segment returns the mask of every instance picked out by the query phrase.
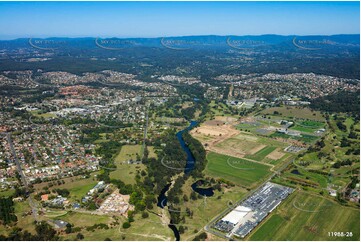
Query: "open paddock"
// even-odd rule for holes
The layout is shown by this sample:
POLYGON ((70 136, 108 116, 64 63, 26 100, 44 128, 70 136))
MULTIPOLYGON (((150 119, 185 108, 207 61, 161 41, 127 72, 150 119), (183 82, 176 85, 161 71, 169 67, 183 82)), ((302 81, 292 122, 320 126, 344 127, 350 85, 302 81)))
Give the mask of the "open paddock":
POLYGON ((252 233, 248 240, 261 240, 265 241, 270 240, 274 241, 285 240, 299 241, 332 240, 346 240, 359 241, 360 235, 360 216, 359 209, 345 207, 335 202, 317 195, 313 195, 309 193, 298 191, 293 194, 282 203, 280 207, 276 209, 274 213, 252 233), (352 237, 331 237, 328 232, 338 232, 352 232, 352 237))
POLYGON ((267 176, 271 174, 270 170, 270 166, 264 165, 259 163, 251 162, 251 161, 211 152, 207 156, 208 164, 207 162, 206 173, 209 176, 217 178, 223 178, 238 185, 246 187, 251 187, 267 178, 267 176))

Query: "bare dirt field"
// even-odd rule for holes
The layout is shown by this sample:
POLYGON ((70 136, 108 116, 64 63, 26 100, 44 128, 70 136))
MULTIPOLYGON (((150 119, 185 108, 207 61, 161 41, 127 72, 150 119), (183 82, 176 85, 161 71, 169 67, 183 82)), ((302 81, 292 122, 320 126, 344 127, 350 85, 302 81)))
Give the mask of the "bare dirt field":
MULTIPOLYGON (((228 118, 226 117, 216 117, 216 119, 215 120, 207 121, 200 126, 190 131, 190 134, 197 139, 202 142, 206 150, 211 151, 218 144, 232 137, 236 136, 241 133, 240 132, 234 128, 232 124, 224 123, 224 122, 220 120, 228 118)), ((233 119, 234 123, 236 120, 234 117, 233 119)), ((231 119, 230 117, 229 120, 231 119)))
POLYGON ((195 133, 210 136, 216 136, 225 135, 227 134, 227 130, 224 130, 222 126, 221 127, 217 126, 216 127, 207 125, 202 125, 201 127, 193 129, 195 133))
POLYGON ((251 149, 251 151, 250 149, 248 153, 251 154, 251 155, 256 153, 265 147, 267 146, 265 145, 261 145, 257 146, 251 149))
POLYGON ((282 152, 278 149, 275 150, 266 156, 266 158, 268 158, 274 160, 278 160, 282 158, 282 157, 286 154, 282 152))
POLYGON ((235 124, 238 120, 237 118, 226 116, 216 116, 215 119, 206 121, 205 120, 204 125, 214 126, 218 126, 230 124, 235 124))

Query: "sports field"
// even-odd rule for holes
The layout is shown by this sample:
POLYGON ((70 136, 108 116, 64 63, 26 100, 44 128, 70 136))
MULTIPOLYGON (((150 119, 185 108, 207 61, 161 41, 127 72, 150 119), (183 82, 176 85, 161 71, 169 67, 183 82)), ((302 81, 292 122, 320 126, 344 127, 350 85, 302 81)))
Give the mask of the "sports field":
POLYGON ((359 209, 344 207, 335 202, 319 196, 299 191, 297 191, 288 198, 273 214, 273 215, 256 230, 251 235, 248 240, 301 240, 305 241, 312 240, 350 240, 359 241, 359 234, 360 218, 359 209), (352 232, 353 237, 330 237, 328 232, 352 232))
POLYGON ((212 176, 212 177, 223 178, 238 185, 249 187, 265 179, 271 172, 269 171, 270 167, 265 165, 253 162, 243 159, 232 157, 211 152, 207 156, 208 163, 206 169, 206 174, 212 176))

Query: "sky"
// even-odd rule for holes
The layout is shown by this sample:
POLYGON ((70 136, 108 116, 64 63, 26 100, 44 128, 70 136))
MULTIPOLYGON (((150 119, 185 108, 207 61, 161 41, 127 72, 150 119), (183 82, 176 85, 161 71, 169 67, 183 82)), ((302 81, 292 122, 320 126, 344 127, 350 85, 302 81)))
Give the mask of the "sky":
POLYGON ((360 34, 360 7, 359 2, 0 2, 0 39, 47 37, 155 37, 201 35, 254 35, 269 34, 292 35, 321 35, 344 34, 360 34))

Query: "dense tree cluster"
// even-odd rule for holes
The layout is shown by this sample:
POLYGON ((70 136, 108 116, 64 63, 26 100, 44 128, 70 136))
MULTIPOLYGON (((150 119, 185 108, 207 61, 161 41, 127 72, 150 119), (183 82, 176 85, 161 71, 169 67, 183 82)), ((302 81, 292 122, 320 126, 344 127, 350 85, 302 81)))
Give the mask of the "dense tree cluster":
POLYGON ((14 213, 14 204, 11 197, 7 198, 0 198, 0 222, 1 222, 6 225, 17 221, 17 218, 15 214, 14 213))
POLYGON ((323 111, 332 112, 339 112, 352 113, 355 115, 359 116, 360 104, 360 96, 359 92, 353 92, 342 91, 326 96, 315 99, 312 101, 310 107, 314 109, 323 111))
POLYGON ((34 235, 30 233, 26 230, 24 231, 20 228, 14 227, 10 232, 8 236, 0 235, 0 240, 7 241, 54 241, 59 240, 59 236, 57 236, 57 233, 47 222, 43 221, 36 224, 35 227, 36 234, 34 235))
POLYGON ((202 172, 206 166, 207 162, 206 156, 206 152, 201 142, 192 137, 188 132, 184 132, 183 134, 183 138, 195 159, 196 160, 194 169, 191 173, 192 176, 197 177, 202 177, 202 172))

